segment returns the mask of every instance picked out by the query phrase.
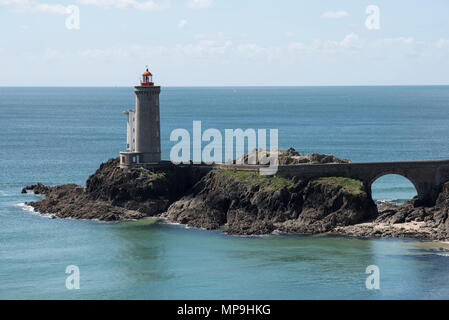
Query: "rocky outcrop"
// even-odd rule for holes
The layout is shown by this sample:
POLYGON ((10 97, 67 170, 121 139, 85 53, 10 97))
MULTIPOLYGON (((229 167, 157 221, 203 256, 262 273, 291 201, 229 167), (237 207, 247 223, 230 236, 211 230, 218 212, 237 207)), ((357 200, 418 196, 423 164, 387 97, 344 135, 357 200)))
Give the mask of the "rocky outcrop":
POLYGON ((86 182, 86 194, 90 200, 108 201, 114 206, 121 206, 127 209, 138 211, 147 216, 153 216, 161 213, 166 210, 169 205, 179 198, 207 173, 207 170, 192 166, 176 166, 169 164, 165 167, 161 167, 151 170, 142 168, 126 169, 122 169, 118 167, 118 159, 113 159, 102 165, 86 182))
MULTIPOLYGON (((39 212, 52 214, 56 217, 67 218, 95 219, 109 221, 127 220, 160 215, 171 221, 199 228, 212 229, 224 228, 228 233, 242 235, 267 234, 276 230, 295 233, 318 233, 330 231, 336 226, 343 226, 360 222, 372 217, 377 213, 375 205, 362 190, 361 182, 343 178, 326 178, 304 181, 297 178, 265 177, 253 172, 213 169, 190 165, 182 166, 167 165, 151 170, 142 168, 126 169, 119 168, 117 159, 112 159, 105 163, 87 180, 85 188, 72 184, 50 187, 39 184, 25 187, 23 191, 31 190, 46 197, 38 201, 28 203, 39 212)), ((282 153, 294 156, 294 148, 282 153)))
POLYGON ((112 159, 102 165, 94 174, 88 178, 85 188, 72 184, 50 187, 39 184, 25 187, 22 191, 31 190, 36 194, 46 195, 42 200, 27 203, 37 211, 43 213, 52 214, 56 217, 63 218, 94 219, 109 221, 137 219, 149 216, 155 216, 165 211, 171 203, 180 197, 199 180, 207 173, 198 168, 169 166, 153 171, 141 168, 131 169, 120 169, 118 159, 112 159))
MULTIPOLYGON (((39 194, 45 195, 45 198, 35 202, 26 203, 42 214, 50 214, 54 217, 63 218, 88 219, 93 219, 107 221, 127 220, 143 218, 145 215, 137 211, 125 209, 126 208, 111 205, 110 202, 99 200, 92 200, 86 193, 84 188, 73 184, 61 185, 63 186, 47 187, 43 192, 39 191, 39 194)), ((27 190, 41 190, 37 185, 27 187, 27 190)))
POLYGON ((416 199, 413 199, 404 204, 399 206, 388 203, 379 204, 379 215, 372 221, 360 224, 336 228, 334 232, 338 234, 362 237, 404 237, 417 238, 425 240, 445 240, 449 239, 449 182, 443 184, 435 206, 431 207, 415 207, 416 199))
MULTIPOLYGON (((326 177, 306 180, 299 177, 286 178, 278 176, 266 177, 255 172, 224 169, 214 169, 210 167, 189 165, 176 166, 169 164, 148 169, 141 168, 125 169, 119 168, 117 159, 112 159, 102 165, 86 182, 86 188, 71 184, 51 187, 40 184, 25 187, 22 192, 32 191, 45 197, 29 204, 38 212, 51 214, 56 218, 96 219, 107 221, 114 221, 138 219, 150 216, 156 216, 193 227, 209 229, 222 229, 229 234, 242 235, 255 235, 268 234, 274 231, 305 234, 328 233, 351 236, 370 237, 392 236, 397 237, 412 237, 424 239, 449 239, 449 182, 444 184, 434 207, 415 207, 412 201, 401 206, 385 205, 378 208, 365 191, 360 181, 339 177, 326 177)), ((325 155, 309 156, 318 161, 341 161, 325 155)), ((283 155, 289 157, 299 157, 294 149, 281 151, 283 155)))
POLYGON ((278 177, 265 177, 253 172, 248 172, 225 170, 213 170, 198 183, 194 187, 190 193, 170 206, 163 216, 172 221, 206 229, 214 229, 224 226, 226 231, 231 234, 245 235, 266 234, 278 230, 283 232, 308 234, 328 232, 337 226, 342 226, 360 222, 375 216, 377 212, 375 205, 362 190, 362 184, 354 180, 341 178, 324 178, 308 181, 303 181, 297 178, 289 179, 278 177))

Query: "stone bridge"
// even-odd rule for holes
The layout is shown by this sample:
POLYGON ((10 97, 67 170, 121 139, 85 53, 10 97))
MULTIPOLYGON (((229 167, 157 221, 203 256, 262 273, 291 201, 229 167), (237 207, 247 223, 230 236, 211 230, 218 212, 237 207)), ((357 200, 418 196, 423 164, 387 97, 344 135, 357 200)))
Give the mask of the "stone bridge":
MULTIPOLYGON (((373 162, 360 162, 337 164, 313 164, 279 165, 276 175, 287 177, 297 176, 301 178, 309 179, 313 178, 334 176, 339 177, 345 177, 359 180, 363 182, 365 190, 371 197, 371 186, 377 179, 385 175, 394 174, 402 176, 406 178, 415 186, 418 196, 418 200, 415 205, 430 206, 434 205, 439 193, 441 184, 445 182, 449 181, 449 159, 444 160, 420 161, 373 162)), ((236 164, 221 164, 208 165, 204 164, 193 164, 193 166, 202 168, 208 170, 215 168, 235 170, 253 171, 258 172, 261 167, 260 165, 236 164)), ((149 169, 164 166, 171 166, 172 164, 168 161, 162 161, 162 162, 150 164, 139 164, 136 166, 143 166, 149 169)))
MULTIPOLYGON (((313 178, 327 176, 335 176, 352 178, 362 181, 366 192, 371 196, 371 186, 377 179, 385 175, 392 174, 400 175, 411 181, 417 190, 418 198, 418 205, 433 205, 438 196, 441 184, 449 180, 449 159, 447 160, 425 161, 373 162, 360 162, 340 164, 315 164, 285 165, 279 166, 277 175, 286 177, 295 176, 307 178, 313 178)), ((239 170, 257 170, 254 165, 215 165, 221 168, 233 168, 239 170)))

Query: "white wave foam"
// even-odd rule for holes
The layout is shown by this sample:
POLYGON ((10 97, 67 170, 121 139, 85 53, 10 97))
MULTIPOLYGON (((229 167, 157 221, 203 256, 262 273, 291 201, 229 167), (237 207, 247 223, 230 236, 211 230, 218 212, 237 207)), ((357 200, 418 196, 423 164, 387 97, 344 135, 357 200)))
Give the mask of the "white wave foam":
POLYGON ((21 207, 24 211, 35 212, 34 208, 33 207, 26 204, 22 202, 23 203, 17 203, 16 206, 21 207))
MULTIPOLYGON (((71 217, 65 217, 63 218, 58 218, 61 219, 66 220, 81 221, 85 221, 89 222, 92 221, 98 223, 111 224, 124 222, 122 221, 107 221, 101 220, 97 218, 90 219, 86 219, 71 217)), ((54 214, 45 214, 47 215, 51 215, 52 218, 57 216, 54 214)), ((37 214, 41 215, 40 213, 37 214)))
POLYGON ((164 217, 158 217, 160 220, 157 222, 164 224, 176 226, 181 227, 187 229, 193 229, 209 231, 208 229, 204 228, 193 227, 189 226, 186 224, 184 224, 176 222, 169 221, 168 218, 164 217))
POLYGON ((35 211, 33 207, 28 205, 25 203, 17 203, 16 206, 20 207, 25 211, 38 216, 48 218, 52 218, 56 215, 53 214, 47 213, 40 213, 36 211, 35 211))
POLYGON ((160 223, 169 225, 173 225, 186 227, 186 225, 184 224, 179 223, 170 221, 167 217, 157 217, 160 219, 160 223))
POLYGON ((380 200, 375 200, 376 204, 378 205, 391 204, 396 205, 400 205, 405 204, 405 203, 410 200, 404 199, 378 199, 380 200))
POLYGON ((440 256, 449 257, 449 253, 437 253, 436 255, 440 256))
POLYGON ((187 229, 198 229, 207 230, 202 228, 197 228, 191 227, 186 224, 183 224, 175 222, 170 221, 166 218, 161 218, 161 219, 160 223, 170 225, 181 227, 187 229))

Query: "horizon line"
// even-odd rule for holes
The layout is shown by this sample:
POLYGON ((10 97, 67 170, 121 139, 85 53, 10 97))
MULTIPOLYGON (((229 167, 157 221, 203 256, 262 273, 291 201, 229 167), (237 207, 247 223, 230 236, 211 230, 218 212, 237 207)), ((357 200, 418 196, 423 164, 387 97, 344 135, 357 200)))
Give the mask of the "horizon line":
MULTIPOLYGON (((172 85, 155 85, 167 88, 247 88, 264 87, 279 88, 283 88, 314 87, 442 87, 449 86, 449 82, 448 84, 392 84, 360 85, 202 85, 194 86, 172 85)), ((13 85, 9 86, 1 86, 0 84, 0 88, 128 88, 137 86, 139 85, 128 85, 130 86, 122 85, 98 86, 81 86, 77 85, 67 86, 56 86, 51 85, 45 86, 17 86, 13 85)))

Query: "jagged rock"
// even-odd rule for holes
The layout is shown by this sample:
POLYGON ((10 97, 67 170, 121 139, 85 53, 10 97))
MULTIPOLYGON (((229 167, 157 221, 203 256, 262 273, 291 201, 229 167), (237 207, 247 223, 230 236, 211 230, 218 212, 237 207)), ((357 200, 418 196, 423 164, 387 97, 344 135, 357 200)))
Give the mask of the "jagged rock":
POLYGON ((34 185, 29 185, 23 188, 21 193, 24 194, 26 194, 28 190, 31 191, 32 191, 36 194, 42 194, 44 195, 49 192, 50 188, 51 187, 46 186, 41 183, 38 183, 34 185))
POLYGON ((309 160, 309 163, 314 164, 318 164, 337 163, 350 163, 350 159, 341 159, 336 157, 332 155, 328 155, 315 153, 312 153, 304 157, 309 160))
MULTIPOLYGON (((286 150, 282 149, 274 149, 271 151, 266 151, 266 157, 272 155, 272 153, 277 151, 278 155, 278 160, 280 165, 308 164, 315 164, 338 163, 348 163, 351 161, 348 159, 341 159, 336 157, 332 155, 328 155, 316 153, 311 153, 305 156, 301 156, 294 148, 290 148, 286 150)), ((237 159, 235 163, 254 164, 259 164, 258 159, 259 153, 265 151, 261 148, 252 150, 248 155, 241 156, 237 159)))

